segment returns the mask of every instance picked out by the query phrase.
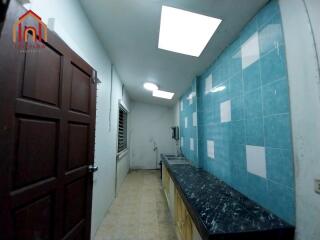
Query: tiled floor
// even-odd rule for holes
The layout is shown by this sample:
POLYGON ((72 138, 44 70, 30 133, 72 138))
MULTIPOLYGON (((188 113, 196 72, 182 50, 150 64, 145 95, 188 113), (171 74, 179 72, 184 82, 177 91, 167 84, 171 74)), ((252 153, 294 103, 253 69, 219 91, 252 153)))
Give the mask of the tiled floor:
POLYGON ((97 233, 95 240, 177 240, 174 230, 174 228, 165 198, 161 188, 160 171, 150 170, 139 170, 130 172, 122 185, 117 197, 97 233))

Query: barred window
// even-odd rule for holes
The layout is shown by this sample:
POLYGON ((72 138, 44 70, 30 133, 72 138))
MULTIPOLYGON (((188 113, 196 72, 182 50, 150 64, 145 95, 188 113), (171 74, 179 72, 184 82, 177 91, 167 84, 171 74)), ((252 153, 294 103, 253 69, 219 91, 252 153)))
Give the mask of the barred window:
POLYGON ((118 130, 118 150, 117 152, 119 153, 126 149, 127 147, 127 117, 128 113, 120 104, 119 107, 119 111, 118 130))

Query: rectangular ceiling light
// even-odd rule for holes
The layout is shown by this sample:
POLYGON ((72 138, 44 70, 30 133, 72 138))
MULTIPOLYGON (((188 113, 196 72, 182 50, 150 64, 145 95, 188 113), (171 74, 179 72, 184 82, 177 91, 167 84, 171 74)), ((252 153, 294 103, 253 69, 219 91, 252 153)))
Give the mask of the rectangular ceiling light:
POLYGON ((167 99, 172 99, 174 95, 174 93, 160 90, 154 90, 153 92, 153 96, 155 97, 167 99))
POLYGON ((160 29, 158 47, 166 50, 184 54, 199 57, 214 33, 218 27, 222 20, 215 18, 171 7, 166 6, 162 6, 160 29))

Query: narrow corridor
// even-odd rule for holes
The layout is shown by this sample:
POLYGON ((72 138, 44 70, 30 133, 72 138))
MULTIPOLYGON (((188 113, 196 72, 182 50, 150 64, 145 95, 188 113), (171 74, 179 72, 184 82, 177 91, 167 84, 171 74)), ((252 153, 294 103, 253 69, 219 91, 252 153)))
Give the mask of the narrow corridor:
POLYGON ((176 240, 173 224, 165 198, 161 188, 160 171, 148 170, 131 171, 126 178, 112 206, 98 231, 95 239, 100 240, 176 240))
POLYGON ((179 0, 173 1, 141 0, 0 0, 0 240, 260 240, 320 240, 320 28, 320 0, 179 0))

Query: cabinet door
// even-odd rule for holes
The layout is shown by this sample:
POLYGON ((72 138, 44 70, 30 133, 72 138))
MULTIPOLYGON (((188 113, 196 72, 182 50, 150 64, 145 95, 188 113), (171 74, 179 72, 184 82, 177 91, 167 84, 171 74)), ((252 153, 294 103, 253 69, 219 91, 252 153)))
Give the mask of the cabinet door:
POLYGON ((202 239, 196 227, 192 221, 192 240, 202 240, 202 239))
POLYGON ((164 185, 164 175, 165 167, 163 164, 161 169, 162 175, 161 173, 162 177, 161 182, 162 180, 162 185, 164 185))
POLYGON ((168 198, 169 181, 169 176, 166 168, 165 166, 163 169, 163 188, 167 198, 168 198))
POLYGON ((193 235, 192 232, 193 234, 192 227, 192 220, 189 214, 187 213, 185 218, 184 227, 184 240, 192 240, 193 235))
POLYGON ((174 184, 171 178, 170 177, 169 184, 169 197, 168 195, 169 201, 169 206, 172 216, 174 216, 174 193, 175 189, 174 188, 174 184))
POLYGON ((176 218, 176 223, 179 229, 179 231, 181 231, 182 221, 182 201, 180 196, 178 192, 176 190, 176 195, 175 193, 176 198, 175 202, 176 202, 175 212, 176 218))

